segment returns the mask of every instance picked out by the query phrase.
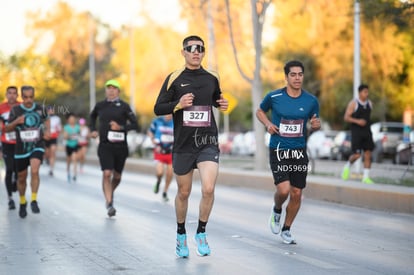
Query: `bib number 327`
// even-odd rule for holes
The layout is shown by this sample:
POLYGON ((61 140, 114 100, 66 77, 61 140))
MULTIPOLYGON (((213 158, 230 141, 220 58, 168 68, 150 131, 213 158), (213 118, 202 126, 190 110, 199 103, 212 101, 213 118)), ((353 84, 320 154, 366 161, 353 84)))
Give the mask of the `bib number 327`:
POLYGON ((197 127, 209 127, 211 124, 211 107, 209 106, 193 106, 186 108, 183 112, 183 124, 184 126, 197 127))

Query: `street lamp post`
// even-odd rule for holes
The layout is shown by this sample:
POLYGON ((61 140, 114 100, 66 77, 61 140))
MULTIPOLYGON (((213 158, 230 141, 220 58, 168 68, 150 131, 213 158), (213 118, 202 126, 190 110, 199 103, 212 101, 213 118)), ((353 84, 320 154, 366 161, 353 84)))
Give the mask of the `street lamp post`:
POLYGON ((130 42, 130 106, 132 110, 134 113, 136 112, 135 107, 135 69, 134 50, 134 36, 132 23, 131 22, 130 29, 130 36, 129 34, 130 42))
POLYGON ((89 13, 89 44, 90 48, 89 57, 89 76, 90 96, 89 94, 90 100, 90 111, 92 111, 96 103, 96 97, 95 76, 95 68, 94 47, 94 27, 93 18, 91 13, 89 13))
POLYGON ((358 86, 360 85, 361 81, 360 55, 360 11, 359 0, 355 0, 354 5, 354 71, 353 92, 354 98, 358 98, 358 86))
MULTIPOLYGON (((358 88, 361 83, 361 79, 360 56, 360 5, 359 0, 355 0, 354 5, 354 68, 353 91, 353 96, 354 98, 358 98, 358 88)), ((362 173, 361 172, 362 161, 360 157, 354 164, 354 169, 357 174, 358 174, 362 173)))

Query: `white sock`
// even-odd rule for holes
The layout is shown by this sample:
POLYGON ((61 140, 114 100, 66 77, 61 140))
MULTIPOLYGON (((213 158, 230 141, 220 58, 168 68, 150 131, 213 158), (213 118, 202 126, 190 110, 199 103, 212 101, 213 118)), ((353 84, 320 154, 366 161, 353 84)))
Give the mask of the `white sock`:
POLYGON ((370 170, 369 168, 364 168, 363 171, 363 176, 364 180, 365 178, 369 178, 369 174, 370 170))

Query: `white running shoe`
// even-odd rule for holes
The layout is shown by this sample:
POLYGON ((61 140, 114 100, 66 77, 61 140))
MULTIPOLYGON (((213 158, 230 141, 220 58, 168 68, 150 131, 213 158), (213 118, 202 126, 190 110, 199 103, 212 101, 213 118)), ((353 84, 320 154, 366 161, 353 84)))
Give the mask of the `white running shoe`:
POLYGON ((289 230, 285 230, 281 232, 281 238, 282 238, 284 243, 289 244, 296 244, 296 242, 294 238, 291 234, 289 230))
POLYGON ((272 208, 269 220, 269 225, 272 232, 272 233, 277 234, 279 234, 280 230, 280 224, 281 214, 275 213, 273 209, 274 208, 272 208))

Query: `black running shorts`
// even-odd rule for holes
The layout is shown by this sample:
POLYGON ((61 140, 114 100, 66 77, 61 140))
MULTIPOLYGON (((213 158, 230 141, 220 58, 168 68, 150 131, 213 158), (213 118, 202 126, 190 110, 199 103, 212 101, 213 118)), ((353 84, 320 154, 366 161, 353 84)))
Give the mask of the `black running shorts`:
POLYGON ((283 150, 269 149, 269 161, 274 180, 275 185, 285 181, 289 181, 291 185, 300 189, 305 188, 308 169, 308 164, 309 160, 305 149, 295 149, 283 150))
POLYGON ((48 140, 45 140, 45 147, 48 148, 52 145, 57 145, 57 140, 56 138, 52 138, 48 140))
POLYGON ((16 158, 15 161, 16 168, 17 172, 20 172, 26 170, 30 165, 30 159, 35 158, 40 160, 41 162, 42 163, 44 152, 40 151, 37 150, 37 151, 32 152, 31 155, 25 158, 16 158))
POLYGON ((196 169, 199 162, 207 161, 211 161, 219 163, 219 152, 218 148, 212 147, 205 147, 200 151, 196 153, 173 153, 173 165, 174 173, 178 175, 184 175, 188 173, 193 169, 196 169))
POLYGON ((98 156, 101 168, 102 171, 107 170, 114 170, 119 173, 122 173, 125 163, 129 153, 127 145, 116 144, 100 143, 98 147, 98 156))
POLYGON ((352 146, 351 144, 352 152, 355 153, 360 153, 363 151, 370 151, 374 150, 375 146, 373 140, 372 133, 369 131, 353 131, 351 140, 352 146))
POLYGON ((65 146, 66 154, 67 157, 70 157, 72 154, 77 152, 78 150, 78 146, 74 147, 65 146))

